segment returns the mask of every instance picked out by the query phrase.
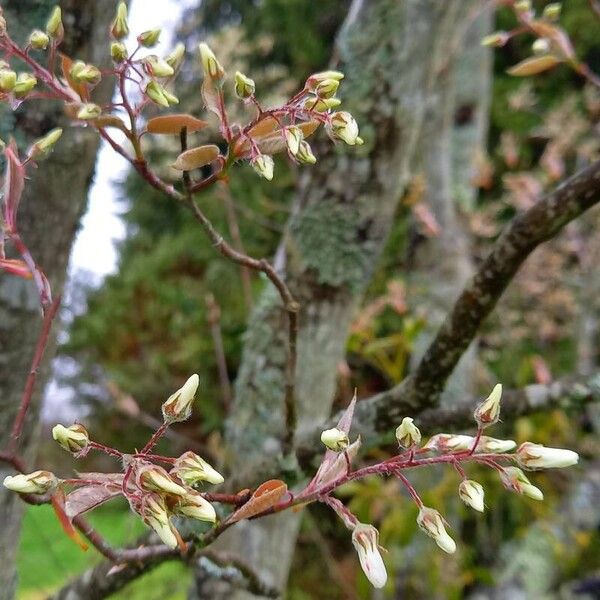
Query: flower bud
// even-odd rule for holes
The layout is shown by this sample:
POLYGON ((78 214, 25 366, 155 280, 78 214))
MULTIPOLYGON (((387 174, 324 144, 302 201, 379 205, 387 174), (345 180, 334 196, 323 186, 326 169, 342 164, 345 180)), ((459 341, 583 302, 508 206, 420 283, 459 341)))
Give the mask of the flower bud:
POLYGON ((127 59, 128 53, 126 46, 120 42, 115 41, 111 43, 110 50, 111 57, 114 62, 120 63, 127 59))
POLYGON ((151 80, 147 85, 145 89, 145 94, 154 102, 160 106, 167 108, 172 104, 176 104, 180 101, 155 80, 151 80))
POLYGON ((139 471, 138 480, 140 487, 146 490, 182 496, 188 493, 184 488, 176 483, 162 467, 155 465, 141 467, 139 471))
POLYGON ((349 446, 349 439, 347 433, 337 428, 333 428, 328 430, 323 431, 321 435, 321 440, 324 445, 331 450, 338 452, 343 450, 349 446))
POLYGON ((6 21, 0 10, 0 37, 5 35, 7 30, 7 26, 6 21))
POLYGON ((379 534, 377 529, 368 524, 358 523, 354 529, 352 535, 352 542, 358 554, 361 567, 371 584, 376 588, 383 588, 387 581, 387 572, 378 546, 379 534))
POLYGON ((241 99, 246 99, 254 95, 255 91, 255 82, 250 78, 246 76, 238 70, 235 74, 235 92, 237 96, 241 99))
POLYGON ((163 88, 163 93, 169 105, 174 105, 179 104, 179 100, 176 96, 172 94, 165 88, 163 88))
POLYGON ((216 513, 213 506, 197 492, 189 492, 179 500, 176 505, 174 510, 179 514, 195 519, 212 523, 216 523, 216 513))
POLYGON ((64 29, 62 21, 62 12, 60 6, 55 6, 46 24, 46 32, 51 38, 56 39, 61 39, 64 35, 64 29))
POLYGON ((153 529, 164 543, 171 548, 176 548, 178 543, 174 528, 170 522, 169 517, 164 499, 157 495, 154 494, 144 497, 143 514, 143 519, 145 523, 153 529))
POLYGON ((128 14, 126 2, 122 1, 118 5, 115 17, 111 25, 111 29, 110 30, 113 37, 118 40, 125 38, 129 32, 129 28, 127 18, 128 14))
POLYGON ((488 398, 478 405, 474 412, 474 418, 480 427, 484 428, 494 424, 498 421, 500 413, 500 402, 502 394, 502 385, 497 383, 488 397, 488 398))
POLYGON ((300 128, 296 126, 290 126, 285 129, 285 134, 287 146, 290 153, 294 156, 298 153, 301 141, 303 140, 303 134, 300 128))
POLYGON ((28 474, 21 474, 14 476, 7 476, 4 480, 3 485, 9 490, 20 493, 43 494, 55 487, 58 481, 55 475, 49 471, 39 470, 28 474))
POLYGON ((481 436, 476 451, 477 452, 504 453, 513 450, 517 445, 515 441, 511 440, 501 440, 486 436, 481 436))
POLYGON ((482 38, 481 43, 482 46, 491 47, 503 47, 507 42, 510 36, 507 32, 503 31, 498 31, 493 33, 482 38))
POLYGON ((482 486, 478 482, 471 480, 463 480, 459 486, 459 496, 464 503, 476 510, 480 512, 484 512, 484 491, 482 486))
POLYGON ((332 98, 335 94, 339 86, 339 81, 334 79, 325 79, 317 84, 314 90, 314 92, 319 98, 324 99, 332 98))
POLYGON ((155 55, 148 55, 144 60, 144 65, 146 70, 150 76, 159 77, 169 77, 174 75, 174 69, 164 60, 155 55))
POLYGON ((255 171, 257 173, 269 181, 273 180, 274 162, 271 156, 261 154, 253 159, 251 162, 251 166, 255 171))
POLYGON ((343 140, 347 145, 360 145, 364 142, 358 135, 359 132, 357 123, 350 113, 345 111, 334 112, 331 117, 330 124, 330 129, 333 137, 343 140))
POLYGON ((561 3, 555 2, 556 3, 551 3, 545 6, 543 12, 543 18, 544 18, 550 21, 556 21, 560 16, 562 7, 561 3))
POLYGON ((514 5, 515 10, 520 13, 522 13, 530 11, 532 7, 531 5, 531 1, 529 0, 518 0, 514 5))
POLYGON ((536 444, 529 442, 525 442, 517 449, 516 454, 519 465, 524 468, 531 470, 549 468, 562 468, 571 466, 577 464, 579 457, 577 453, 567 449, 563 449, 546 447, 540 444, 536 444))
POLYGON ((333 98, 323 99, 317 97, 309 98, 304 102, 304 110, 312 110, 316 112, 324 112, 331 109, 336 108, 341 104, 341 100, 337 98, 333 98))
POLYGON ((298 151, 295 157, 300 163, 309 164, 316 164, 316 159, 309 144, 303 139, 300 143, 298 151))
POLYGON ((15 84, 13 88, 13 93, 16 97, 21 98, 25 96, 35 87, 37 83, 37 79, 33 75, 29 73, 19 73, 15 84))
POLYGON ((398 426, 395 433, 398 443, 405 448, 409 448, 419 444, 421 441, 421 434, 419 429, 414 424, 414 420, 409 417, 405 417, 400 426, 398 426))
POLYGON ((529 497, 536 500, 541 501, 544 499, 543 492, 531 483, 525 475, 522 470, 516 467, 505 467, 500 474, 501 480, 504 486, 508 489, 515 492, 529 497))
POLYGON ((444 519, 437 510, 423 506, 420 510, 417 520, 417 524, 422 531, 434 539, 436 543, 441 549, 450 554, 454 553, 456 549, 456 544, 446 531, 444 519))
POLYGON ((210 78, 219 80, 223 78, 225 74, 224 70, 216 58, 213 52, 206 43, 200 43, 199 47, 201 62, 205 75, 210 78))
POLYGON ((87 103, 80 106, 76 116, 80 120, 93 120, 99 117, 102 112, 101 107, 95 104, 91 103, 87 103))
POLYGON ((86 428, 82 425, 76 423, 67 428, 60 424, 57 424, 52 430, 53 439, 63 448, 68 451, 76 454, 86 448, 89 442, 89 436, 86 428))
POLYGON ((425 449, 436 450, 441 453, 452 452, 460 452, 469 450, 474 446, 475 438, 465 435, 441 434, 436 434, 424 446, 425 449))
POLYGON ((9 92, 13 90, 15 86, 17 80, 17 76, 15 72, 9 69, 2 69, 0 72, 0 91, 5 92, 9 92))
POLYGON ((550 43, 548 39, 544 38, 538 38, 532 45, 532 50, 534 54, 539 55, 543 55, 548 53, 550 49, 550 43))
POLYGON ((148 48, 155 46, 159 41, 161 29, 158 28, 142 32, 137 38, 138 43, 142 46, 148 48))
POLYGON ((344 78, 344 74, 338 71, 325 71, 319 73, 313 74, 307 79, 305 85, 305 89, 310 91, 314 91, 318 85, 324 81, 328 80, 332 80, 339 81, 344 78))
POLYGON ((50 38, 47 34, 40 30, 34 30, 30 35, 29 39, 29 43, 31 47, 37 50, 45 50, 50 42, 50 38))
POLYGON ((192 451, 187 451, 175 461, 174 467, 171 471, 171 474, 176 476, 187 485, 192 487, 201 482, 205 481, 215 485, 223 483, 224 479, 222 475, 215 470, 212 466, 192 451))
POLYGON ((185 47, 183 43, 178 43, 174 49, 164 60, 176 71, 179 67, 182 64, 185 52, 185 47))
POLYGON ((164 421, 170 423, 186 420, 190 416, 192 404, 199 384, 199 378, 197 374, 193 374, 185 383, 182 387, 170 396, 162 405, 162 410, 164 421))
POLYGON ((96 66, 82 62, 84 61, 75 61, 70 69, 69 74, 75 83, 86 83, 94 85, 98 84, 101 79, 101 72, 96 66))

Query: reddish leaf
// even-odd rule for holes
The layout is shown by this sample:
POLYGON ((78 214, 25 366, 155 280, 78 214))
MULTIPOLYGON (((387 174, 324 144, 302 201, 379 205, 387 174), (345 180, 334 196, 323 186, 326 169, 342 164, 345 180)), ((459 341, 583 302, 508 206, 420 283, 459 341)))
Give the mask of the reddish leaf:
POLYGON ((32 279, 32 274, 27 265, 24 261, 17 259, 0 259, 0 270, 4 270, 8 273, 27 279, 32 279))
POLYGON ((65 501, 65 512, 68 518, 72 518, 95 508, 122 493, 122 489, 118 486, 108 484, 104 486, 97 485, 81 487, 68 494, 65 501))
POLYGON ((437 237, 441 232, 441 228, 435 216, 426 203, 420 202, 412 207, 413 214, 422 227, 422 233, 427 237, 437 237))
POLYGON ((221 120, 220 101, 218 92, 211 78, 209 77, 205 77, 201 87, 201 94, 206 108, 216 114, 220 121, 221 120))
POLYGON ((277 504, 287 491, 287 486, 282 480, 269 480, 258 487, 248 501, 230 517, 229 522, 234 523, 244 519, 247 519, 264 511, 277 504))
POLYGON ((64 508, 65 502, 64 492, 60 489, 51 498, 52 505, 56 515, 66 535, 76 543, 83 551, 87 551, 88 546, 73 525, 70 518, 67 515, 64 508))
POLYGON ((184 171, 187 171, 199 168, 208 164, 215 160, 219 155, 219 148, 215 145, 204 145, 199 147, 193 148, 185 151, 178 156, 175 162, 172 166, 176 169, 184 171))
POLYGON ((4 179, 3 210, 3 216, 7 233, 16 231, 16 221, 18 208, 24 187, 25 169, 18 157, 16 146, 13 140, 4 150, 6 161, 6 167, 4 179))
POLYGON ((207 126, 207 122, 196 118, 188 114, 174 114, 155 117, 150 119, 147 124, 147 132, 154 134, 179 134, 181 130, 185 127, 188 133, 195 132, 202 129, 207 126))
POLYGON ((562 62, 560 58, 549 53, 548 55, 531 57, 520 62, 507 70, 507 73, 514 76, 528 76, 537 74, 548 70, 562 62))

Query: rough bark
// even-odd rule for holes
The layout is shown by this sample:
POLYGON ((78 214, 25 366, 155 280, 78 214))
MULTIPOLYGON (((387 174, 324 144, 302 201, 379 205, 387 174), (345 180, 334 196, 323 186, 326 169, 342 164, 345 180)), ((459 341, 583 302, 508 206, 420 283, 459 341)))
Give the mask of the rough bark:
MULTIPOLYGON (((55 295, 61 293, 64 284, 68 258, 80 217, 85 208, 87 192, 92 177, 98 143, 96 135, 84 129, 65 126, 65 133, 50 158, 40 164, 38 170, 31 170, 19 213, 20 230, 34 256, 49 278, 55 295)), ((41 324, 40 310, 33 284, 16 277, 0 274, 0 446, 6 446, 13 419, 18 408, 23 387, 41 324)), ((64 51, 70 55, 102 65, 108 65, 106 32, 114 5, 113 0, 69 0, 61 2, 66 32, 64 51)), ((3 528, 0 542, 0 600, 13 598, 16 582, 14 564, 19 535, 22 505, 17 495, 1 489, 0 494, 0 520, 3 528)), ((21 143, 39 137, 58 124, 64 124, 62 110, 54 103, 35 101, 22 107, 13 118, 21 143)), ((29 0, 13 0, 2 3, 11 33, 20 41, 25 40, 30 30, 43 24, 54 3, 29 0)), ((34 457, 41 394, 48 377, 48 365, 54 343, 51 341, 19 446, 28 461, 34 457)), ((110 86, 105 84, 97 90, 101 102, 108 102, 111 92, 110 86)), ((0 464, 0 480, 10 472, 7 466, 0 464)))
MULTIPOLYGON (((427 100, 435 87, 441 68, 447 65, 449 46, 459 19, 468 6, 464 2, 408 1, 402 3, 386 0, 374 3, 355 2, 338 40, 340 67, 346 74, 344 102, 361 123, 366 142, 365 147, 330 151, 303 179, 280 254, 288 282, 301 305, 297 378, 298 436, 328 416, 335 388, 336 365, 343 358, 348 328, 355 306, 369 280, 384 245, 413 160, 427 100)), ((277 295, 270 289, 265 292, 252 317, 245 341, 245 351, 236 387, 236 400, 227 430, 230 465, 234 467, 235 486, 254 484, 281 468, 281 437, 284 426, 282 410, 285 321, 277 295)), ((250 564, 257 576, 269 586, 284 587, 301 515, 289 512, 253 523, 243 522, 225 534, 215 547, 236 553, 250 564)), ((247 593, 234 590, 227 582, 210 577, 200 568, 193 597, 244 598, 247 593)))

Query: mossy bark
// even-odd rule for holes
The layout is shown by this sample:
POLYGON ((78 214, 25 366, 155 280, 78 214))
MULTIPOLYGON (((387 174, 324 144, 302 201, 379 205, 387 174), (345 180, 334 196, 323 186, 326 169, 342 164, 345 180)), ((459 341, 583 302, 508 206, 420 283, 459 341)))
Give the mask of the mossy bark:
MULTIPOLYGON (((98 143, 97 135, 85 129, 65 127, 65 133, 48 159, 40 163, 38 169, 31 169, 18 215, 19 227, 23 238, 50 281, 55 295, 61 294, 64 285, 68 260, 80 218, 85 209, 88 189, 92 179, 98 143)), ((20 400, 41 325, 40 309, 33 283, 3 273, 0 277, 0 447, 5 447, 20 400)), ((115 3, 111 0, 70 0, 61 2, 66 32, 63 52, 101 66, 109 66, 107 30, 115 3)), ((8 600, 14 596, 16 583, 15 564, 23 505, 17 495, 0 488, 0 522, 2 526, 0 547, 0 600, 8 600)), ((16 133, 21 147, 64 121, 61 108, 56 102, 28 102, 13 115, 7 117, 16 128, 16 133)), ((10 0, 2 3, 11 35, 23 44, 31 28, 42 26, 54 3, 29 0, 10 0)), ((49 374, 49 360, 53 353, 54 337, 50 343, 18 448, 29 464, 35 455, 41 394, 49 374)), ((108 102, 111 95, 110 84, 103 83, 97 90, 98 103, 108 102)), ((0 463, 0 479, 11 473, 9 467, 0 463)))

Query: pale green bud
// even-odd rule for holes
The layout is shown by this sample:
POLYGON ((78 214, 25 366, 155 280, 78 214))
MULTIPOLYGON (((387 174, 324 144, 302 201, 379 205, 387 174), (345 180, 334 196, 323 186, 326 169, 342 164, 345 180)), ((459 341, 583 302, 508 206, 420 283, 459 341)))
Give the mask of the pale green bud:
POLYGON ((184 488, 176 483, 163 468, 157 465, 152 465, 141 469, 138 478, 138 482, 141 487, 146 490, 181 496, 185 495, 187 492, 184 488))
POLYGON ((161 33, 161 29, 156 28, 156 29, 149 30, 141 33, 137 39, 140 45, 149 48, 154 46, 158 43, 161 33))
POLYGON ((338 452, 343 450, 349 446, 349 439, 347 433, 337 428, 333 428, 328 430, 323 431, 321 435, 321 442, 329 449, 338 452))
POLYGON ((520 0, 514 4, 514 7, 517 12, 522 13, 528 12, 531 11, 532 7, 531 2, 530 0, 520 0))
POLYGON ((332 114, 330 122, 330 128, 334 137, 342 140, 349 145, 360 145, 364 142, 358 135, 359 132, 357 122, 348 111, 340 111, 332 114))
POLYGON ((188 451, 182 455, 176 460, 173 468, 170 473, 176 476, 188 486, 194 486, 203 481, 216 485, 224 482, 223 476, 215 470, 212 466, 199 456, 192 451, 188 451))
POLYGON ((67 428, 60 424, 57 424, 52 430, 53 439, 65 450, 72 453, 78 453, 85 449, 89 443, 89 434, 84 426, 76 423, 67 428))
POLYGON ((181 65, 183 61, 185 53, 185 47, 183 43, 178 43, 174 49, 164 60, 176 71, 181 65))
POLYGON ((46 33, 52 38, 57 39, 61 39, 64 35, 64 29, 62 21, 62 12, 60 6, 55 6, 46 24, 46 33))
POLYGON ((317 112, 324 112, 331 109, 336 108, 341 104, 341 100, 337 98, 330 98, 324 99, 316 97, 308 98, 304 103, 304 108, 307 110, 313 110, 317 112))
POLYGON ((29 37, 29 43, 31 47, 37 50, 45 50, 50 42, 50 38, 47 34, 40 30, 33 30, 29 37))
POLYGON ((127 59, 128 55, 127 47, 123 43, 115 41, 111 43, 110 50, 111 57, 114 62, 120 63, 127 59))
POLYGON ((126 3, 122 1, 118 5, 115 18, 112 23, 111 28, 111 34, 115 39, 120 40, 126 37, 129 32, 129 28, 127 18, 128 14, 127 7, 126 3))
POLYGON ((252 96, 255 92, 255 81, 249 78, 242 73, 238 71, 235 74, 235 92, 237 96, 241 99, 246 99, 252 96))
POLYGON ((459 486, 459 496, 464 503, 476 510, 480 512, 484 512, 484 491, 482 486, 478 482, 471 480, 463 480, 459 486))
POLYGON ((17 74, 13 71, 9 69, 2 69, 0 72, 0 91, 9 92, 13 90, 17 81, 17 74))
POLYGON ((522 470, 517 467, 505 467, 500 473, 500 477, 503 484, 506 488, 520 494, 525 495, 531 498, 542 502, 544 498, 542 491, 531 483, 522 470))
POLYGON ((20 98, 25 96, 35 87, 37 83, 37 79, 33 75, 29 73, 19 73, 15 84, 13 88, 13 92, 16 97, 20 98))
POLYGON ((339 81, 334 79, 325 79, 317 84, 315 88, 314 92, 319 98, 323 99, 332 98, 335 94, 339 86, 339 81))
POLYGON ((21 474, 14 476, 7 476, 4 480, 3 485, 10 490, 19 493, 42 494, 46 493, 55 487, 58 481, 55 475, 48 471, 39 470, 28 474, 21 474))
POLYGON ((456 551, 456 543, 449 535, 446 530, 444 520, 437 510, 423 506, 420 510, 417 520, 417 524, 421 530, 429 536, 433 538, 438 546, 447 553, 452 554, 456 551))
POLYGON ((338 71, 326 71, 313 74, 307 79, 305 85, 305 89, 308 89, 310 91, 314 91, 319 84, 324 81, 329 80, 334 80, 339 81, 344 78, 344 74, 338 71))
POLYGON ((558 3, 551 3, 545 6, 543 13, 544 18, 550 21, 556 21, 560 16, 562 8, 562 4, 557 2, 558 3))
POLYGON ((182 387, 169 397, 162 405, 162 410, 164 421, 169 423, 186 420, 191 415, 191 409, 199 383, 199 378, 197 374, 193 374, 185 383, 182 387))
POLYGON ((285 134, 287 146, 290 153, 294 156, 298 153, 300 145, 303 139, 303 135, 302 131, 299 127, 295 126, 290 126, 285 129, 285 134))
POLYGON ((252 168, 260 175, 269 181, 271 181, 273 177, 274 169, 274 162, 271 156, 267 155, 259 155, 252 160, 251 163, 252 168))
POLYGON ((488 397, 488 398, 478 405, 474 412, 474 418, 480 427, 487 427, 493 425, 498 421, 500 413, 500 404, 502 393, 502 385, 497 383, 488 397))
POLYGON ((213 523, 216 523, 216 513, 214 508, 207 500, 203 498, 201 494, 196 492, 189 492, 179 500, 175 506, 175 512, 182 515, 202 521, 213 523))
POLYGON ((503 47, 509 39, 509 34, 504 31, 498 31, 484 37, 481 41, 481 46, 492 47, 503 47))
POLYGON ((178 544, 177 536, 175 534, 175 530, 170 522, 169 517, 164 499, 155 493, 144 497, 143 510, 143 516, 144 522, 156 532, 164 544, 171 548, 176 548, 178 544))
POLYGON ((155 55, 148 55, 144 60, 144 64, 147 71, 151 76, 158 77, 169 77, 174 75, 174 70, 166 61, 159 57, 155 55))
POLYGON ((101 72, 96 66, 82 62, 84 61, 75 61, 72 66, 69 73, 74 82, 79 83, 86 83, 94 85, 98 84, 101 79, 101 72))
MULTIPOLYGON (((32 146, 29 152, 29 156, 35 159, 44 158, 50 151, 54 145, 60 138, 63 132, 62 128, 55 128, 43 137, 35 142, 32 146)), ((72 427, 83 427, 79 425, 75 425, 72 427)), ((57 427, 62 427, 62 425, 57 425, 57 427)))
POLYGON ((206 43, 200 43, 199 47, 201 62, 205 75, 213 79, 221 80, 226 73, 216 58, 213 52, 206 43))
POLYGON ((165 107, 169 107, 169 101, 165 93, 166 90, 157 82, 153 80, 147 84, 145 90, 145 94, 154 102, 160 106, 165 107))
POLYGON ((405 417, 402 422, 397 428, 395 433, 398 443, 405 448, 409 448, 419 444, 421 441, 421 434, 419 429, 414 424, 414 420, 409 417, 405 417))
POLYGON ((95 104, 91 103, 88 103, 81 105, 77 113, 77 119, 82 120, 93 120, 97 118, 101 115, 102 111, 101 107, 95 104))
POLYGON ((295 157, 300 163, 309 164, 316 164, 316 159, 309 144, 303 139, 300 143, 298 152, 296 153, 295 157))

